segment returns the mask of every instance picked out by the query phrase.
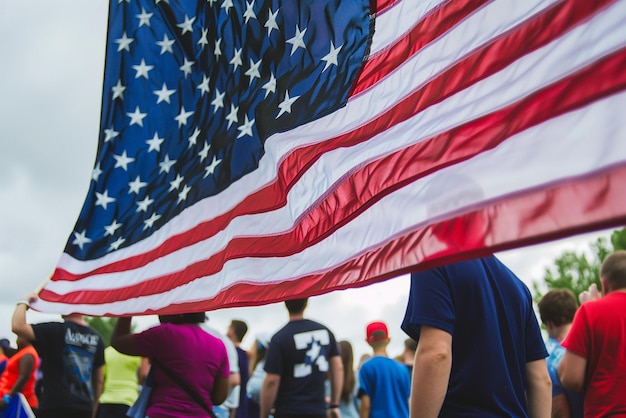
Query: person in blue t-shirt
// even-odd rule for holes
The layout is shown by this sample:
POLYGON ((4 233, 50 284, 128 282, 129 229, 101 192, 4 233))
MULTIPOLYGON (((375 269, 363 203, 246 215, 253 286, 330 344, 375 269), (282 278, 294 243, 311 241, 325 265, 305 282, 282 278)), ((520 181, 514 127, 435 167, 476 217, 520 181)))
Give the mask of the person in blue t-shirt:
POLYGON ((359 373, 360 417, 384 417, 405 418, 409 417, 410 374, 407 367, 395 359, 389 358, 387 352, 387 347, 390 341, 387 325, 383 322, 377 321, 366 325, 366 341, 373 350, 373 356, 362 364, 359 373))
POLYGON ((321 324, 304 318, 304 311, 307 305, 307 299, 286 300, 285 304, 289 313, 289 322, 271 338, 264 368, 267 373, 261 391, 260 402, 261 418, 267 418, 274 407, 273 418, 327 418, 327 407, 325 399, 325 381, 327 373, 330 372, 331 390, 331 402, 328 408, 328 418, 339 417, 339 404, 343 380, 343 367, 337 343, 333 334, 328 328, 321 324))
POLYGON ((410 407, 412 417, 460 416, 493 417, 550 417, 551 384, 546 365, 547 353, 533 309, 531 294, 526 286, 504 265, 494 255, 483 258, 460 262, 412 274, 409 300, 402 328, 410 336, 418 342, 413 371, 410 407))
POLYGON ((578 303, 573 292, 568 289, 552 289, 544 295, 538 303, 539 313, 541 320, 545 325, 548 333, 548 338, 546 345, 549 355, 547 362, 549 374, 552 381, 552 415, 560 417, 583 418, 583 411, 584 393, 564 389, 557 372, 558 366, 566 350, 561 346, 561 342, 568 333, 573 321, 574 316, 578 308, 578 303))

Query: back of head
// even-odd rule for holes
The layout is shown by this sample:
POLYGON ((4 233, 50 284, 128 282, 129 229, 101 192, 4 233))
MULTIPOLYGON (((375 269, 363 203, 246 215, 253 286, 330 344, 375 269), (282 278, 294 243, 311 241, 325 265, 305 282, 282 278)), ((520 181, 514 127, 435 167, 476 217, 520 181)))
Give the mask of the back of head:
POLYGON ((404 344, 405 350, 409 351, 414 353, 416 351, 417 347, 417 341, 412 338, 407 338, 406 340, 405 338, 404 344))
POLYGON ((608 286, 607 293, 613 291, 620 289, 626 289, 626 250, 619 250, 609 255, 604 261, 601 267, 600 274, 601 278, 604 280, 606 285, 608 286))
POLYGON ((296 299, 288 300, 284 302, 289 313, 292 314, 297 314, 302 313, 305 309, 307 305, 308 301, 308 298, 304 298, 300 299, 296 299))
POLYGON ((71 314, 66 314, 61 316, 64 321, 68 321, 73 322, 79 324, 84 324, 85 322, 85 318, 83 314, 77 313, 69 313, 71 314))
POLYGON ((170 315, 159 315, 159 319, 161 323, 182 324, 196 324, 204 322, 206 318, 205 312, 195 312, 193 313, 189 313, 170 315))
POLYGON ((244 321, 235 319, 233 321, 232 319, 230 326, 234 332, 237 339, 240 343, 242 341, 247 332, 248 328, 247 324, 244 321))
POLYGON ((380 321, 376 321, 368 324, 366 328, 366 340, 370 345, 372 347, 376 349, 387 345, 389 341, 388 329, 386 324, 380 321))
POLYGON ((0 353, 5 353, 3 354, 8 355, 10 352, 11 354, 11 345, 9 340, 5 338, 1 338, 3 339, 0 339, 0 353))
POLYGON ((541 320, 545 325, 549 320, 556 326, 560 326, 572 323, 574 315, 578 307, 578 303, 574 294, 570 289, 552 289, 544 295, 538 303, 539 312, 541 320))

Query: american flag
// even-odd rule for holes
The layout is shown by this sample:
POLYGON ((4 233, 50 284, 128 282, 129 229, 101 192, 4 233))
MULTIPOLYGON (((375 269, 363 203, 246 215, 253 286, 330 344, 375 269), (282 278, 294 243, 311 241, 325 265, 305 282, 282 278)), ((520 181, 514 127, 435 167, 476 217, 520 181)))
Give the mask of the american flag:
POLYGON ((111 0, 99 144, 88 197, 55 271, 42 290, 35 308, 47 312, 107 315, 170 313, 262 304, 374 283, 417 269, 582 232, 626 223, 626 91, 626 2, 575 0, 399 0, 357 1, 111 0))

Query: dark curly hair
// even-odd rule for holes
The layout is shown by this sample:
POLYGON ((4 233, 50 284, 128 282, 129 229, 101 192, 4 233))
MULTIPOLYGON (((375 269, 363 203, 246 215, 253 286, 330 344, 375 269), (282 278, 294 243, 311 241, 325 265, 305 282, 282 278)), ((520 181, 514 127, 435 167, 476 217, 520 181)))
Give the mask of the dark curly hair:
POLYGON ((159 315, 159 319, 161 323, 182 324, 195 324, 204 322, 206 318, 205 312, 198 312, 196 313, 189 313, 170 315, 159 315))

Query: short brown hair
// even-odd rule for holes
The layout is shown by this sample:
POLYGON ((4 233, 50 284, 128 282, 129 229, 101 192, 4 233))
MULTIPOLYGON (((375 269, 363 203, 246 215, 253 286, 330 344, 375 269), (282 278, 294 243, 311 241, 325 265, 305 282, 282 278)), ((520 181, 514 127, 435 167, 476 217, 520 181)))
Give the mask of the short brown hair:
POLYGON ((539 311, 541 320, 544 324, 550 321, 556 326, 560 326, 571 323, 578 306, 576 298, 573 292, 568 289, 552 289, 542 297, 538 304, 539 311))
POLYGON ((600 275, 606 282, 609 286, 611 291, 619 289, 626 288, 626 250, 619 250, 606 257, 601 267, 600 275))
POLYGON ((238 341, 241 342, 246 334, 248 330, 247 324, 244 321, 235 319, 233 321, 232 319, 230 326, 233 330, 236 336, 238 341))
POLYGON ((405 349, 410 350, 408 351, 415 352, 417 349, 417 341, 412 338, 407 338, 406 340, 405 338, 404 345, 405 349))
POLYGON ((307 306, 308 302, 308 298, 303 298, 301 299, 296 299, 288 300, 284 302, 289 313, 294 314, 302 313, 305 309, 307 306))

